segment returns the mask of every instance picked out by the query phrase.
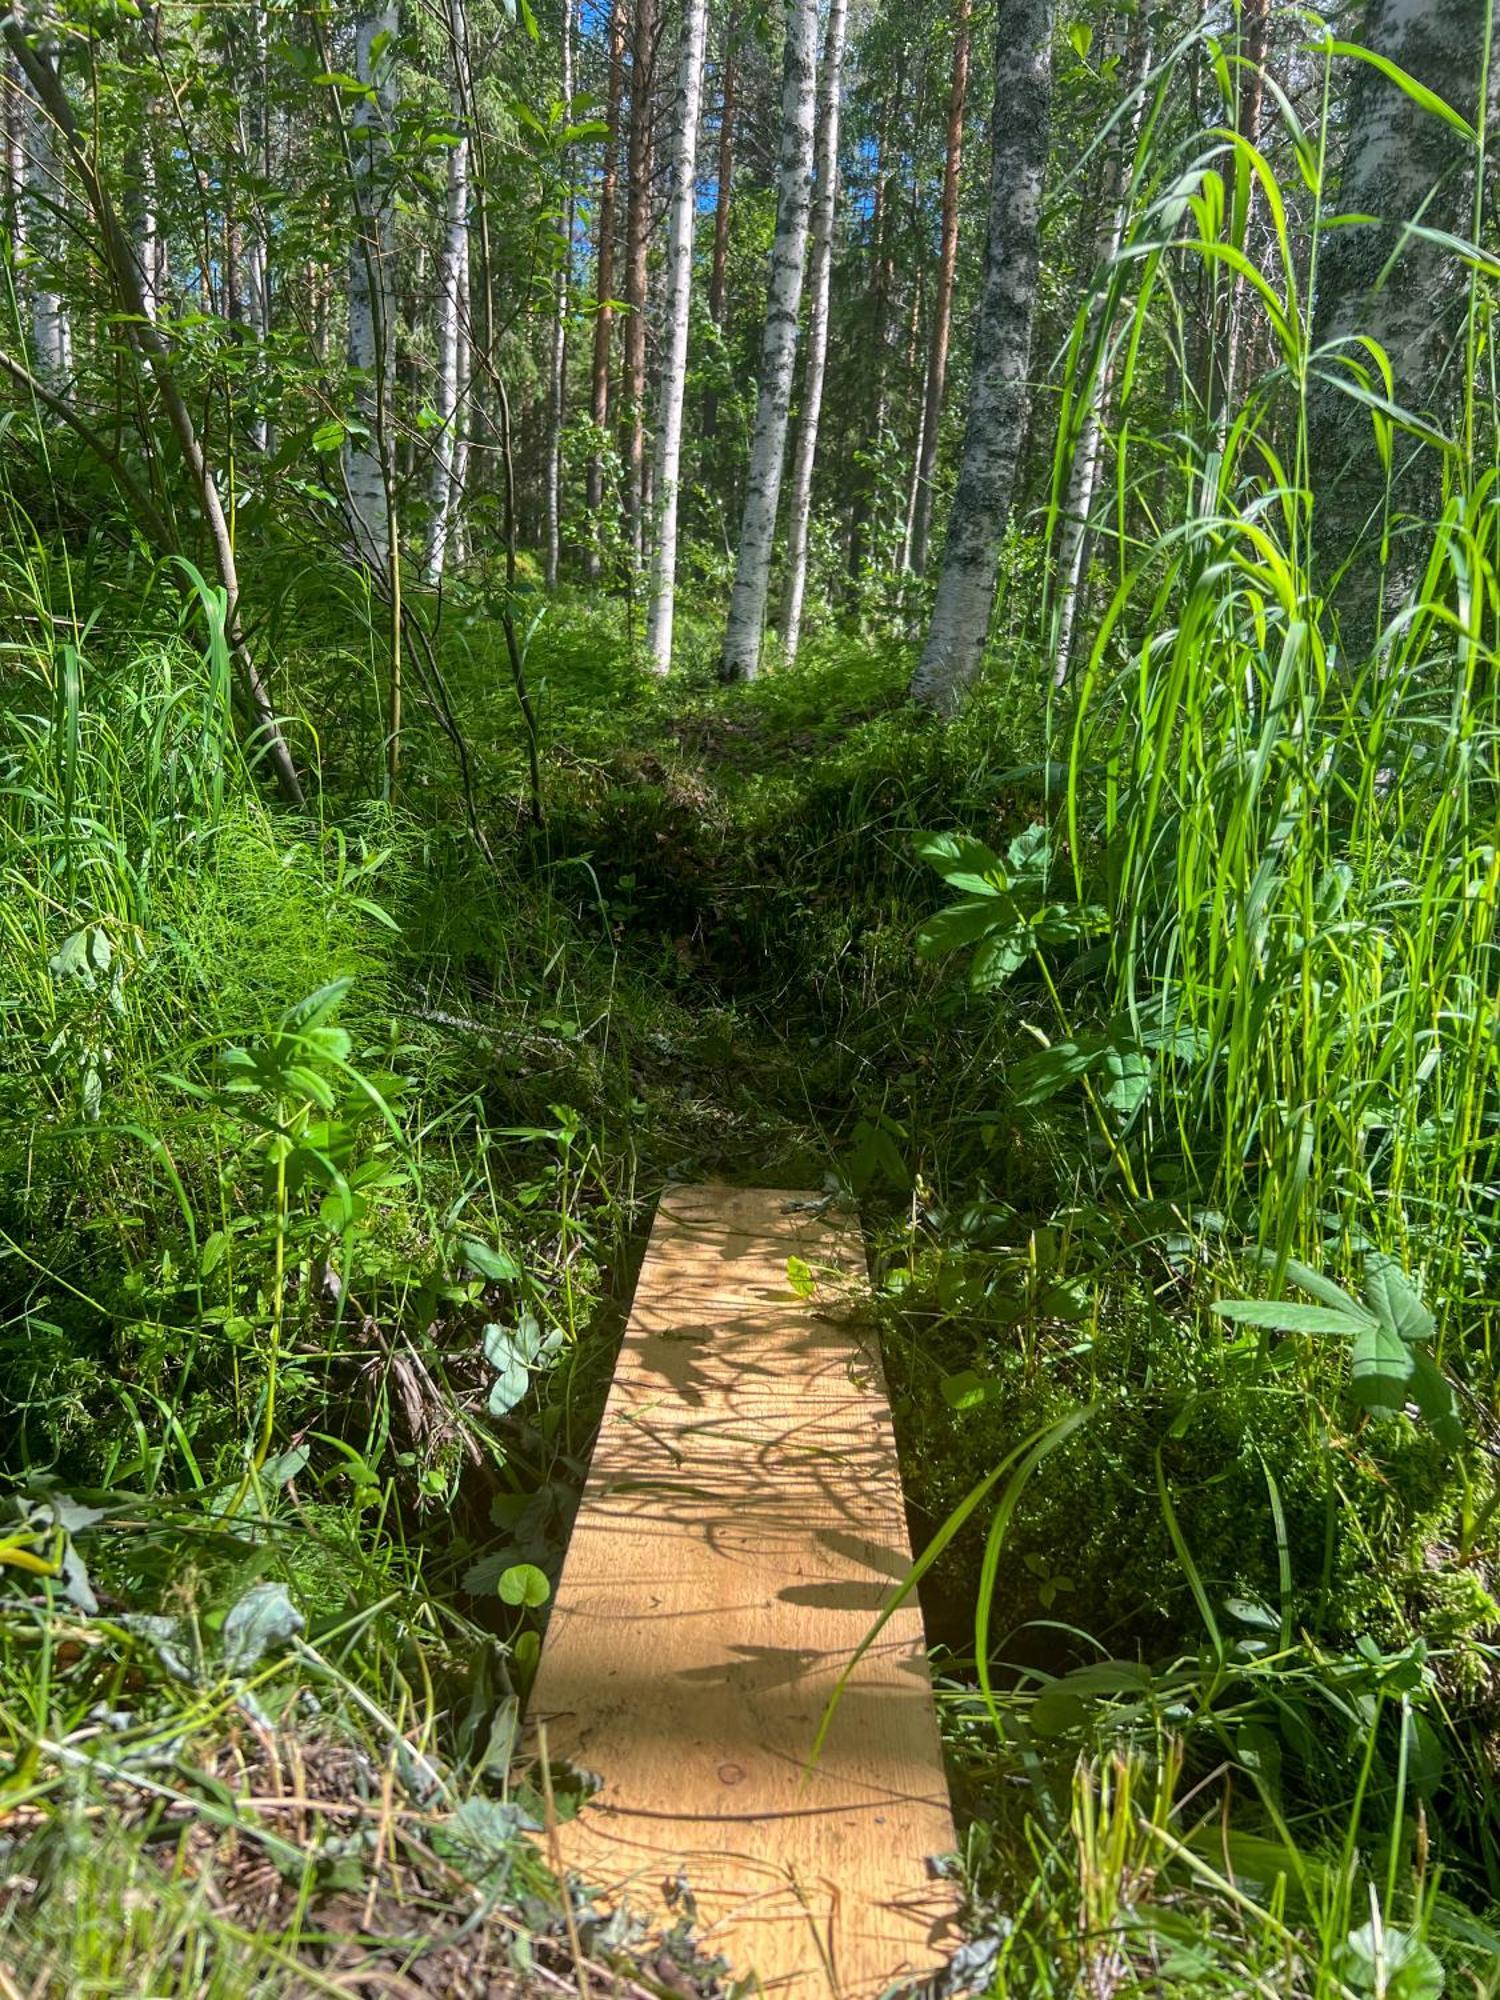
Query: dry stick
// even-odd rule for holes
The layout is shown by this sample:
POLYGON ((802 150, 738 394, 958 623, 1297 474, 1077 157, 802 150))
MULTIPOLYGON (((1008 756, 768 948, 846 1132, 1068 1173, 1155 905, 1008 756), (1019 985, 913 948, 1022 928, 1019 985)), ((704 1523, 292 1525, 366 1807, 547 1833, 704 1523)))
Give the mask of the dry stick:
POLYGON ((303 789, 266 689, 245 644, 238 618, 239 584, 232 538, 214 478, 171 365, 168 343, 150 317, 131 248, 86 147, 57 72, 36 56, 15 16, 7 16, 0 30, 40 103, 63 138, 102 236, 105 266, 121 306, 129 317, 128 338, 144 355, 195 488, 213 548, 218 577, 225 594, 225 636, 241 676, 255 724, 284 798, 295 807, 304 804, 303 789))

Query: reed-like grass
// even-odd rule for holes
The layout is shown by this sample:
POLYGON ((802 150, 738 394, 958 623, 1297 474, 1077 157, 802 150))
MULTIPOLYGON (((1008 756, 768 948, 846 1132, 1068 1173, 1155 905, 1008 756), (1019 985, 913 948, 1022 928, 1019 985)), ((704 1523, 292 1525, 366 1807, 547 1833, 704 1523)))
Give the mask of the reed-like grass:
MULTIPOLYGON (((1326 110, 1337 80, 1326 37, 1312 37, 1300 60, 1325 67, 1324 125, 1308 132, 1279 93, 1267 93, 1268 126, 1257 148, 1229 128, 1183 135, 1164 115, 1177 49, 1146 88, 1153 98, 1133 164, 1131 221, 1119 254, 1081 310, 1067 356, 1052 509, 1055 519, 1082 410, 1102 369, 1112 466, 1095 524, 1095 613, 1090 647, 1055 709, 1067 762, 1065 809, 1079 875, 1108 902, 1113 1008, 1133 1033, 1169 1041, 1137 1136, 1144 1173, 1159 1192, 1222 1215, 1278 1255, 1348 1264, 1373 1243, 1422 1274, 1447 1331, 1453 1306, 1480 1292, 1497 1225, 1495 1126, 1500 693, 1494 669, 1500 535, 1495 473, 1500 411, 1473 371, 1443 457, 1443 510, 1429 523, 1396 522, 1389 503, 1371 538, 1400 529, 1425 550, 1410 597, 1385 603, 1378 642, 1349 649, 1330 606, 1348 551, 1320 540, 1309 404, 1344 369, 1314 341, 1317 250, 1334 222, 1326 110), (1190 280, 1206 272, 1202 293, 1237 285, 1260 363, 1231 408, 1207 411, 1182 362, 1190 280)), ((1429 420, 1371 404, 1369 452, 1431 451, 1429 420)), ((1471 354, 1484 348, 1489 313, 1477 279, 1469 302, 1471 354)), ((1489 1355, 1488 1315, 1463 1312, 1489 1355)), ((1482 249, 1455 251, 1488 273, 1482 249)))

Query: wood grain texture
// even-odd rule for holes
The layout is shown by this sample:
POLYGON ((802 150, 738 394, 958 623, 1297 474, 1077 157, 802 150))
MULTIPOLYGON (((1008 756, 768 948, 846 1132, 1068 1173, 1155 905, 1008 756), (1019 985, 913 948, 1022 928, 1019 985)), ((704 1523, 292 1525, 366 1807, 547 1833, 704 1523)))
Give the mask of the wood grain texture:
POLYGON ((911 1559, 888 1404, 874 1339, 846 1306, 866 1274, 857 1225, 818 1217, 807 1194, 701 1186, 667 1191, 655 1222, 532 1694, 531 1718, 546 1723, 548 1749, 603 1775, 603 1791, 561 1834, 564 1861, 612 1902, 624 1898, 645 1915, 662 1912, 664 1887, 684 1875, 696 1899, 702 1941, 779 2000, 869 2000, 891 1982, 940 1965, 954 1901, 926 1862, 955 1846, 918 1607, 898 1610, 847 1685, 817 1767, 807 1765, 828 1694, 911 1559), (811 1303, 791 1291, 786 1268, 790 1256, 835 1275, 811 1303), (819 1301, 843 1291, 843 1310, 819 1301))

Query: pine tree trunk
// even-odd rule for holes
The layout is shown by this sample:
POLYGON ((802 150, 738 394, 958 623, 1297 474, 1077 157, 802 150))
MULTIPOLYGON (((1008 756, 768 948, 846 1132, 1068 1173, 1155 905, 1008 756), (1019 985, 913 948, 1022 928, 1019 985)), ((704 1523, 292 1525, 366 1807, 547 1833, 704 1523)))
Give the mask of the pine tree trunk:
MULTIPOLYGON (((549 377, 548 424, 545 490, 545 583, 548 590, 556 590, 561 554, 562 461, 566 403, 566 365, 573 222, 573 202, 571 187, 564 201, 559 227, 561 245, 555 285, 549 377)), ((562 102, 570 120, 573 94, 573 0, 562 0, 560 56, 562 102)))
MULTIPOLYGON (((738 99, 738 57, 739 9, 733 6, 725 26, 723 66, 717 153, 713 241, 708 306, 714 326, 722 331, 725 318, 736 114, 738 99)), ((710 387, 705 396, 703 414, 703 435, 709 439, 717 432, 718 392, 710 387)))
POLYGON ((1060 594, 1053 660, 1054 683, 1062 685, 1068 674, 1090 522, 1099 473, 1104 405, 1111 374, 1106 349, 1110 330, 1104 319, 1112 265, 1120 250, 1127 218, 1131 162, 1144 101, 1141 92, 1150 64, 1149 28, 1138 17, 1124 53, 1123 71, 1126 91, 1135 93, 1134 103, 1116 128, 1098 207, 1099 227, 1094 249, 1094 296, 1084 352, 1090 373, 1085 392, 1084 409, 1070 465, 1068 488, 1063 507, 1059 552, 1060 594))
POLYGON ((656 530, 653 545, 653 584, 647 635, 648 656, 656 672, 666 673, 671 667, 678 526, 679 481, 691 306, 698 133, 708 0, 683 0, 681 47, 674 112, 672 170, 664 320, 665 341, 657 406, 658 429, 655 464, 656 530))
POLYGON ((623 373, 626 404, 625 507, 631 551, 638 565, 643 558, 645 542, 644 478, 644 408, 646 377, 646 331, 652 182, 654 165, 653 96, 656 20, 656 0, 634 0, 631 64, 630 123, 627 160, 628 192, 625 301, 629 310, 624 331, 623 373))
MULTIPOLYGON (((1338 615, 1346 654, 1363 655, 1412 585, 1426 556, 1424 527, 1435 514, 1440 484, 1439 453, 1398 428, 1393 439, 1389 494, 1367 407, 1342 392, 1355 365, 1375 374, 1358 337, 1376 340, 1391 365, 1394 404, 1444 428, 1460 401, 1464 372, 1463 314, 1469 281, 1462 261, 1439 243, 1402 232, 1419 214, 1425 230, 1472 235, 1475 148, 1368 63, 1352 65, 1348 148, 1336 203, 1338 210, 1379 219, 1328 230, 1318 240, 1314 334, 1319 356, 1309 407, 1315 543, 1338 615), (1389 552, 1381 546, 1388 505, 1389 552)), ((1373 0, 1362 40, 1475 124, 1487 0, 1373 0)))
MULTIPOLYGON (((601 175, 596 256, 596 313, 593 331, 590 414, 596 437, 602 436, 609 422, 615 239, 621 98, 623 93, 625 0, 611 0, 608 30, 609 61, 605 148, 601 175)), ((604 468, 600 450, 591 451, 587 471, 586 499, 592 528, 585 568, 590 579, 597 579, 601 571, 600 518, 604 495, 604 468)))
POLYGON ((438 425, 431 476, 430 516, 424 565, 425 581, 434 588, 441 583, 449 551, 454 514, 461 502, 461 442, 466 435, 463 401, 470 262, 469 217, 470 180, 469 95, 466 71, 467 27, 463 0, 449 0, 450 102, 456 142, 448 148, 443 237, 439 256, 437 292, 437 365, 434 404, 438 425))
POLYGON ((350 438, 345 446, 344 467, 357 557, 381 574, 389 568, 390 515, 387 479, 395 353, 393 200, 386 167, 395 101, 394 39, 397 27, 397 0, 382 0, 359 18, 356 30, 356 76, 374 92, 357 100, 350 122, 356 216, 348 270, 348 364, 357 375, 356 410, 368 435, 350 438))
POLYGON ((920 450, 908 558, 910 570, 920 577, 925 571, 929 544, 935 471, 946 379, 957 262, 964 123, 967 100, 972 0, 956 0, 954 15, 954 46, 950 85, 941 204, 940 251, 926 379, 920 450))
POLYGON ((967 425, 959 480, 928 637, 911 689, 914 700, 944 715, 955 712, 980 668, 992 613, 1000 550, 1026 424, 1031 334, 1040 260, 1040 219, 1051 128, 1051 74, 1052 0, 1000 0, 997 14, 991 196, 982 294, 976 326, 967 425))
POLYGON ((818 18, 817 0, 790 0, 786 37, 779 164, 779 192, 759 374, 758 397, 736 567, 721 667, 726 679, 753 678, 758 672, 777 511, 783 468, 809 222, 814 144, 815 65, 818 18))
POLYGON ((785 594, 782 610, 781 633, 786 660, 793 661, 798 651, 805 593, 812 490, 827 356, 833 242, 837 207, 841 84, 847 0, 830 0, 819 83, 819 107, 816 149, 816 189, 811 226, 809 325, 801 408, 789 501, 785 594))

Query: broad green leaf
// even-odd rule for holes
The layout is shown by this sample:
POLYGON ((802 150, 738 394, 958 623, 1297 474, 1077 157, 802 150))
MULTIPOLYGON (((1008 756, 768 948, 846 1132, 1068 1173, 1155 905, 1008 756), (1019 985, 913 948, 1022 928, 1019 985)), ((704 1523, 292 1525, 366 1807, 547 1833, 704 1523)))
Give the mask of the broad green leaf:
POLYGON ((1293 1301, 1216 1300, 1211 1308, 1216 1314, 1237 1323, 1283 1332, 1334 1336, 1353 1339, 1375 1325, 1368 1317, 1293 1301))
POLYGON ((966 900, 947 907, 926 920, 917 933, 917 950, 925 958, 938 958, 975 943, 1000 924, 1013 921, 1014 912, 1008 898, 991 895, 966 900))
POLYGON ((1355 1400, 1367 1409, 1400 1410, 1406 1405, 1415 1366, 1413 1352, 1396 1330, 1386 1324, 1366 1323, 1354 1338, 1351 1367, 1351 1386, 1355 1400))
POLYGON ((536 1564, 521 1563, 510 1566, 501 1573, 498 1582, 498 1593, 502 1601, 512 1606, 535 1608, 546 1603, 550 1595, 550 1586, 546 1575, 536 1564))
POLYGON ((1088 1072, 1098 1059, 1100 1049, 1073 1042, 1061 1042, 1017 1063, 1012 1070, 1012 1081, 1017 1103, 1024 1105, 1033 1105, 1045 1102, 1088 1072))
POLYGON ((520 1267, 510 1255, 501 1249, 467 1238, 463 1244, 463 1258, 469 1268, 485 1279, 500 1283, 515 1283, 521 1278, 520 1267))
POLYGON ((928 863, 954 888, 971 895, 990 896, 1008 886, 1007 877, 998 857, 982 842, 968 835, 945 833, 920 837, 915 844, 917 855, 928 863))
POLYGON ((964 1411, 979 1407, 995 1394, 995 1385, 987 1381, 971 1368, 943 1377, 941 1384, 941 1392, 949 1407, 956 1411, 964 1411))
POLYGON ((1443 1967, 1430 1947, 1410 1933, 1372 1919, 1351 1932, 1334 1957, 1336 1974, 1359 1994, 1379 1995, 1381 2000, 1440 2000, 1446 1983, 1443 1967))
MULTIPOLYGON (((1289 1280, 1331 1309, 1344 1312, 1358 1321, 1367 1317, 1365 1309, 1345 1290, 1313 1268, 1297 1260, 1288 1258, 1282 1268, 1289 1280)), ((1274 1268, 1278 1261, 1272 1250, 1254 1252, 1254 1260, 1266 1268, 1274 1268)))
POLYGON ((1101 1066, 1105 1080, 1100 1094, 1104 1103, 1124 1122, 1133 1118, 1149 1096, 1152 1076, 1151 1062, 1141 1051, 1134 1048, 1110 1047, 1103 1052, 1101 1066))
POLYGON ((1030 939, 1024 930, 1010 928, 987 937, 979 945, 971 962, 969 977, 971 987, 977 991, 995 990, 1009 979, 1031 955, 1030 939))
POLYGON ((1430 1355, 1419 1348, 1410 1351, 1413 1368, 1409 1389, 1412 1398, 1438 1442, 1450 1451, 1457 1451, 1464 1442, 1464 1427, 1451 1383, 1430 1355))
POLYGON ((1382 1325, 1408 1343, 1421 1344, 1431 1340, 1435 1331, 1434 1318, 1395 1259, 1382 1253, 1373 1253, 1366 1260, 1365 1296, 1371 1310, 1382 1325))
POLYGON ((1049 857, 1050 837, 1048 829, 1044 824, 1036 823, 1029 826, 1008 844, 1006 859, 1014 874, 1033 880, 1043 874, 1049 857))
POLYGON ((267 1652, 285 1645, 303 1629, 304 1620, 291 1601, 284 1584, 265 1580, 250 1587, 225 1616, 220 1639, 220 1655, 224 1668, 233 1675, 250 1674, 267 1652))

